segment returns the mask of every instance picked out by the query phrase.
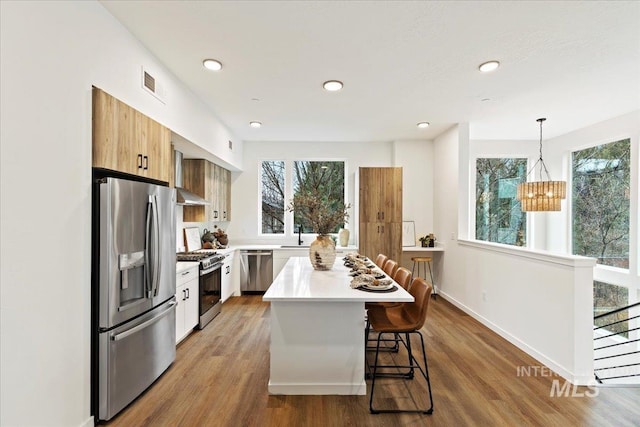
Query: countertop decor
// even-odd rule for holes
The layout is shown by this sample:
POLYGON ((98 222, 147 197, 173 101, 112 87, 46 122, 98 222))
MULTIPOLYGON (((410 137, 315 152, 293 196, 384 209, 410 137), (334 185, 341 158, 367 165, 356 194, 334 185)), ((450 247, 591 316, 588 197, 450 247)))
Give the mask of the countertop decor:
POLYGON ((294 212, 298 220, 311 228, 313 232, 319 235, 311 244, 309 250, 309 258, 315 270, 328 270, 332 268, 334 264, 336 255, 335 250, 335 242, 330 238, 329 233, 333 233, 347 222, 348 214, 347 210, 351 205, 345 205, 343 201, 331 200, 328 196, 312 191, 304 191, 296 194, 287 208, 289 211, 294 212))

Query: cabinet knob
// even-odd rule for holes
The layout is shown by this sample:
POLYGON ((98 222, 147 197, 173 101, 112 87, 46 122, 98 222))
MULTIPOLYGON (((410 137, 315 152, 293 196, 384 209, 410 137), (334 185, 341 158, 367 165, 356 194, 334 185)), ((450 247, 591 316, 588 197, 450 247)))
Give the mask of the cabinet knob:
POLYGON ((138 169, 142 169, 143 167, 143 158, 142 154, 138 154, 137 156, 138 162, 138 166, 137 164, 138 169))

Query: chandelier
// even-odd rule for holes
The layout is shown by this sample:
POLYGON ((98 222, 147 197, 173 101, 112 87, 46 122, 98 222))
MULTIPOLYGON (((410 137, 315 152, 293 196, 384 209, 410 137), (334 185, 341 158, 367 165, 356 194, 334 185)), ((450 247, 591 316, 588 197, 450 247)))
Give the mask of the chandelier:
POLYGON ((516 197, 521 203, 521 211, 561 211, 561 200, 566 198, 566 181, 552 181, 542 156, 542 125, 546 118, 540 118, 536 120, 540 125, 539 158, 527 174, 527 178, 539 163, 540 165, 540 181, 525 182, 518 185, 516 197), (542 177, 543 169, 547 177, 547 181, 542 181, 542 177))

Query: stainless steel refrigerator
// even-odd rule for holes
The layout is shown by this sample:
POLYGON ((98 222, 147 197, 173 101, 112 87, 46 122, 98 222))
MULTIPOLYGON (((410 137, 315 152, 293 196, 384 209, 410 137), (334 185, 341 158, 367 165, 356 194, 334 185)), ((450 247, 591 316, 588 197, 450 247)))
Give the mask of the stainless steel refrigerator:
POLYGON ((175 189, 158 185, 109 177, 97 180, 94 189, 94 214, 93 290, 94 330, 93 344, 94 358, 94 414, 100 420, 109 420, 131 402, 157 379, 175 359, 175 322, 176 232, 175 217, 176 195, 175 189))

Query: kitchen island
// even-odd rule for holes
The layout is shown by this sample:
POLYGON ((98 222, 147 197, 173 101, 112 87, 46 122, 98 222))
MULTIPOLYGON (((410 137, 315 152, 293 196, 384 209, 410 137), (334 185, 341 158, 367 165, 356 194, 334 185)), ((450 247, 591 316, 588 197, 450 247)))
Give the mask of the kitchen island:
POLYGON ((315 271, 307 257, 291 257, 263 297, 264 301, 270 301, 271 307, 270 378, 268 388, 270 394, 303 395, 366 395, 365 370, 365 343, 364 339, 365 319, 365 302, 411 302, 414 298, 397 284, 397 291, 385 293, 361 291, 350 287, 349 268, 343 266, 343 260, 338 257, 332 271, 315 271))

